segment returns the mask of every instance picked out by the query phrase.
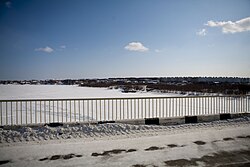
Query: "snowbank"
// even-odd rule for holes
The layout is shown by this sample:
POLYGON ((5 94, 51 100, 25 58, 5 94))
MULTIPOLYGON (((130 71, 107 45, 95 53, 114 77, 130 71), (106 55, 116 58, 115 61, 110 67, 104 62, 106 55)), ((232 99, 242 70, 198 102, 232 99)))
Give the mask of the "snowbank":
POLYGON ((197 130, 195 129, 209 128, 228 127, 232 127, 244 124, 250 124, 250 117, 244 117, 242 118, 234 119, 223 121, 216 121, 207 123, 187 124, 178 125, 172 126, 166 126, 144 125, 134 125, 114 123, 108 124, 86 125, 87 124, 71 125, 67 124, 62 126, 54 127, 45 126, 29 127, 22 126, 14 128, 13 127, 9 127, 0 128, 0 143, 13 143, 39 141, 57 140, 61 140, 77 138, 83 138, 87 139, 94 140, 106 137, 111 137, 120 138, 118 137, 127 138, 145 136, 153 134, 156 135, 163 133, 170 133, 178 131, 184 131, 188 129, 197 130))

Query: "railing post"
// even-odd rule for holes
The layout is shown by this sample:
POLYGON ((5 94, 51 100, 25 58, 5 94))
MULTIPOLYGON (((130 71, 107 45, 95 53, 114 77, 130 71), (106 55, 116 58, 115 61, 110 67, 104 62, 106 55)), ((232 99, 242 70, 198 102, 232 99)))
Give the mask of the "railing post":
POLYGON ((160 98, 159 101, 159 118, 161 118, 162 114, 162 104, 161 106, 162 102, 162 98, 160 98))
POLYGON ((179 98, 175 98, 175 110, 173 111, 176 111, 174 117, 178 116, 177 115, 177 105, 178 107, 177 102, 178 102, 177 99, 179 98))
POLYGON ((119 120, 123 119, 122 118, 122 105, 121 101, 123 100, 120 99, 119 101, 120 105, 120 109, 119 114, 120 112, 119 116, 120 114, 120 119, 119 120))
POLYGON ((98 104, 98 99, 96 99, 95 102, 95 120, 98 121, 98 106, 99 102, 98 104))
POLYGON ((97 120, 101 121, 102 119, 102 100, 99 100, 99 117, 100 115, 99 120, 97 116, 97 120))
POLYGON ((234 112, 235 113, 237 109, 236 108, 236 97, 234 97, 233 101, 234 105, 233 103, 234 108, 233 106, 234 112))
POLYGON ((132 111, 133 113, 132 109, 133 111, 132 104, 132 99, 130 99, 130 119, 134 118, 132 116, 132 111))
POLYGON ((22 100, 21 102, 21 125, 22 123, 22 100))
POLYGON ((103 102, 104 100, 104 120, 106 120, 106 107, 105 109, 106 105, 105 103, 106 103, 104 98, 103 102))
POLYGON ((247 112, 250 112, 250 96, 245 97, 247 98, 247 112))
POLYGON ((162 104, 163 102, 163 107, 162 112, 163 110, 162 115, 163 119, 165 116, 165 98, 163 98, 162 104))
POLYGON ((126 107, 127 112, 126 115, 126 119, 129 119, 129 99, 126 99, 127 102, 126 107))
POLYGON ((87 100, 87 111, 88 115, 87 113, 88 121, 90 121, 90 115, 89 111, 90 113, 89 104, 89 100, 87 100))
POLYGON ((109 120, 110 116, 110 103, 108 98, 107 102, 108 102, 107 106, 108 110, 107 108, 108 116, 107 120, 109 120))
POLYGON ((249 98, 250 97, 246 96, 246 112, 249 112, 249 98))
POLYGON ((57 122, 61 122, 59 120, 59 100, 57 100, 57 122))
POLYGON ((85 120, 85 111, 84 108, 85 110, 84 106, 85 107, 84 103, 85 105, 85 100, 83 100, 83 123, 85 120))
POLYGON ((61 112, 62 118, 62 124, 64 122, 63 119, 63 114, 64 116, 63 111, 63 103, 64 101, 62 99, 61 104, 61 110, 62 114, 61 112))
POLYGON ((192 100, 192 111, 193 115, 197 115, 197 113, 195 113, 195 97, 193 97, 192 100))
POLYGON ((242 95, 241 98, 241 114, 243 111, 244 99, 242 95))
POLYGON ((94 112, 93 99, 92 101, 91 99, 91 113, 92 117, 91 118, 92 120, 90 121, 93 121, 94 113, 94 112))
POLYGON ((10 102, 11 112, 11 117, 10 122, 11 120, 11 125, 13 125, 13 121, 12 108, 12 101, 10 102))
POLYGON ((0 125, 3 125, 3 120, 2 122, 3 117, 2 110, 2 102, 0 102, 0 115, 1 113, 0 125))
POLYGON ((114 120, 114 102, 112 98, 111 103, 112 101, 111 105, 112 104, 111 108, 112 114, 112 118, 110 119, 114 120))
POLYGON ((209 113, 212 113, 212 97, 209 98, 210 102, 210 108, 209 113))
POLYGON ((140 99, 140 109, 141 113, 140 114, 140 118, 143 119, 144 118, 144 114, 145 112, 143 107, 144 105, 144 99, 140 99))
POLYGON ((166 117, 170 116, 168 115, 169 113, 169 101, 168 103, 169 99, 170 98, 166 98, 165 101, 165 117, 166 117))
POLYGON ((148 108, 148 116, 150 119, 150 110, 151 112, 150 108, 150 104, 151 100, 149 98, 148 101, 149 105, 148 103, 149 107, 148 108))
POLYGON ((53 109, 52 108, 53 116, 52 120, 53 118, 53 122, 55 122, 54 115, 54 106, 55 108, 54 104, 54 100, 52 101, 53 109))
MULTIPOLYGON (((16 125, 18 125, 18 101, 16 101, 16 125)), ((1 103, 2 103, 2 102, 1 101, 1 103)))
POLYGON ((123 98, 122 102, 123 100, 122 108, 123 106, 123 119, 125 119, 125 103, 123 98))
POLYGON ((155 112, 155 117, 158 117, 158 99, 156 97, 155 102, 155 107, 156 105, 155 109, 156 107, 155 112))
POLYGON ((30 114, 31 120, 30 120, 32 125, 33 122, 32 115, 33 117, 32 112, 32 101, 30 101, 30 114))
POLYGON ((46 116, 47 118, 46 113, 46 109, 47 111, 46 105, 46 101, 44 101, 44 116, 45 124, 46 122, 47 124, 46 119, 47 121, 46 116))
POLYGON ((39 101, 40 103, 40 123, 42 123, 42 112, 41 101, 39 101))
MULTIPOLYGON (((172 102, 171 104, 172 98, 169 98, 169 108, 168 117, 171 117, 171 108, 172 104, 171 106, 172 102)), ((186 100, 186 99, 185 98, 185 100, 186 100)))
POLYGON ((35 101, 35 124, 37 124, 37 101, 35 101))
POLYGON ((134 99, 134 117, 136 120, 136 99, 134 99))
POLYGON ((51 121, 50 117, 51 119, 50 107, 51 109, 51 103, 49 99, 49 124, 51 121))
POLYGON ((69 106, 68 108, 69 110, 69 115, 68 113, 69 118, 69 122, 71 122, 72 116, 72 110, 71 106, 72 108, 71 104, 71 100, 67 100, 69 101, 67 102, 69 106))
POLYGON ((117 116, 118 114, 118 105, 117 107, 118 103, 116 98, 116 119, 115 120, 119 119, 118 118, 117 116))
POLYGON ((66 122, 68 122, 68 118, 67 109, 68 108, 67 105, 67 100, 65 101, 66 103, 66 115, 65 113, 66 117, 66 122))
POLYGON ((76 101, 74 99, 73 103, 74 101, 74 120, 76 123, 76 103, 75 105, 76 101))

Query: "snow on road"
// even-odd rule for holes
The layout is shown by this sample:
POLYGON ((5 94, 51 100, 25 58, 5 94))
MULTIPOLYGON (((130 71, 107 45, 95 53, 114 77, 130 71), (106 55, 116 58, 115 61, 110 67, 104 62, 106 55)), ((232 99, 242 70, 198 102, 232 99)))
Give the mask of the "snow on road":
POLYGON ((250 160, 249 152, 250 148, 250 118, 247 117, 225 121, 218 121, 207 123, 176 125, 178 126, 155 126, 137 125, 115 124, 91 125, 80 125, 57 127, 40 127, 40 129, 32 128, 22 128, 14 130, 5 130, 1 129, 1 134, 2 138, 0 146, 0 163, 6 163, 1 166, 23 166, 27 167, 32 166, 134 166, 138 165, 145 166, 176 166, 185 165, 214 166, 222 164, 240 163, 249 164, 250 160), (44 136, 39 136, 39 132, 51 131, 48 133, 44 133, 44 136), (21 137, 14 140, 16 134, 21 137))

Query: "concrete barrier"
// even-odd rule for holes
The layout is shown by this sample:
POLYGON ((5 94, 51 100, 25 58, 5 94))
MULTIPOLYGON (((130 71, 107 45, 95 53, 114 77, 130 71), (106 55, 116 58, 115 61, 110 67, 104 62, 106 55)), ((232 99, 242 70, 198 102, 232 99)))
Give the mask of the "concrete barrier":
POLYGON ((148 125, 159 125, 159 118, 145 118, 145 124, 148 125))
POLYGON ((197 116, 185 116, 185 123, 198 123, 197 118, 197 116))
POLYGON ((117 123, 114 121, 98 121, 98 124, 102 124, 113 123, 117 123))
POLYGON ((236 114, 231 114, 231 118, 233 119, 237 118, 246 117, 244 116, 250 117, 250 113, 234 113, 236 114))
POLYGON ((50 123, 43 125, 45 126, 54 127, 63 126, 63 123, 55 122, 54 123, 50 123))
POLYGON ((220 120, 220 116, 218 115, 203 115, 201 116, 197 116, 197 122, 199 123, 206 122, 210 122, 220 120))
POLYGON ((231 119, 231 114, 229 113, 223 113, 218 116, 220 116, 220 120, 224 120, 231 119))
POLYGON ((129 120, 120 120, 114 121, 117 123, 131 124, 134 125, 145 125, 145 119, 133 119, 129 120))
POLYGON ((13 130, 16 129, 23 127, 32 127, 49 126, 53 127, 60 126, 64 126, 85 125, 93 125, 109 123, 119 123, 137 125, 164 125, 162 126, 176 125, 188 123, 196 123, 209 122, 221 120, 232 119, 240 118, 245 117, 250 117, 250 113, 237 113, 233 114, 229 114, 209 115, 189 116, 183 117, 163 118, 155 118, 135 119, 122 120, 110 121, 98 121, 100 122, 94 121, 90 122, 60 123, 41 124, 37 124, 17 125, 10 125, 0 126, 0 128, 13 130))
POLYGON ((160 118, 159 120, 159 124, 162 125, 166 126, 169 125, 175 125, 184 124, 185 122, 185 118, 183 117, 175 117, 171 118, 160 118))

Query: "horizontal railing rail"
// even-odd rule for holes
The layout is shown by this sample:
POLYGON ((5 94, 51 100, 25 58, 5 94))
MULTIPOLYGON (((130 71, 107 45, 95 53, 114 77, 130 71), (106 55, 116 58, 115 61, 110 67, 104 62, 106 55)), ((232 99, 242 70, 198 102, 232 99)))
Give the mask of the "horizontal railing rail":
POLYGON ((167 97, 141 97, 119 98, 93 98, 45 99, 24 99, 4 100, 0 100, 0 125, 9 125, 38 124, 56 122, 83 122, 102 121, 149 118, 164 118, 201 115, 208 115, 226 113, 239 113, 250 112, 250 96, 247 95, 243 96, 189 96, 167 97))

